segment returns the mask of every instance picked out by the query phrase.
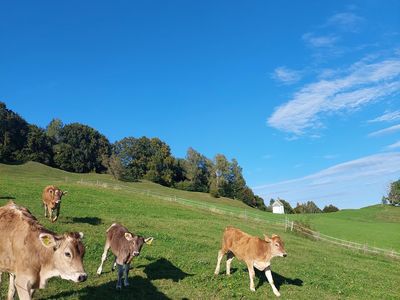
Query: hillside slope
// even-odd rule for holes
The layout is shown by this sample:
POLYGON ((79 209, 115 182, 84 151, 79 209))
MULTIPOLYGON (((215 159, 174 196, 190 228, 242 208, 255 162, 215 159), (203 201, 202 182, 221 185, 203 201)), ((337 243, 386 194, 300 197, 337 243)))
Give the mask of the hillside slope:
MULTIPOLYGON (((80 230, 85 233, 84 242, 86 246, 85 267, 90 277, 84 284, 76 284, 58 279, 51 279, 46 289, 36 292, 35 299, 236 299, 257 299, 274 296, 262 273, 257 273, 256 292, 250 292, 247 269, 244 264, 236 260, 232 263, 233 273, 230 277, 222 274, 225 268, 223 263, 220 276, 213 275, 222 232, 227 225, 235 226, 260 237, 264 233, 281 235, 285 242, 288 255, 286 259, 274 258, 272 265, 274 279, 283 299, 394 299, 400 295, 398 280, 400 276, 400 262, 383 257, 367 255, 320 242, 312 241, 284 232, 282 227, 249 218, 239 218, 232 214, 219 214, 199 207, 166 200, 174 194, 197 201, 201 200, 221 208, 244 210, 243 204, 227 199, 214 199, 208 196, 168 189, 147 182, 139 183, 117 183, 108 175, 88 174, 72 174, 33 163, 16 166, 0 165, 0 204, 12 197, 18 204, 27 206, 46 227, 57 232, 80 230), (104 268, 105 273, 100 276, 96 275, 103 248, 106 228, 114 221, 121 222, 136 233, 155 238, 152 246, 146 246, 139 257, 134 261, 130 277, 131 286, 119 292, 115 291, 116 274, 109 271, 111 267, 111 260, 106 261, 104 268), (48 184, 56 184, 70 192, 63 200, 60 218, 54 225, 44 218, 40 198, 42 188, 48 184), (165 194, 165 199, 151 194, 165 194)), ((0 290, 0 298, 5 298, 6 288, 3 284, 0 290)))
POLYGON ((353 241, 371 246, 398 251, 400 251, 400 207, 396 207, 384 205, 376 205, 359 209, 353 209, 343 210, 335 213, 319 214, 296 215, 290 216, 290 219, 299 219, 307 222, 311 224, 313 228, 325 234, 338 238, 346 240, 353 241))

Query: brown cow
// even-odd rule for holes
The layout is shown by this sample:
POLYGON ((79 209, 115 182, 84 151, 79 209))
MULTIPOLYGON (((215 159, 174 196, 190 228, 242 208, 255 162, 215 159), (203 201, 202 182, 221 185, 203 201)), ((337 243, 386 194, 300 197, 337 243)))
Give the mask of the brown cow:
POLYGON ((14 281, 20 300, 27 300, 31 299, 35 289, 40 288, 44 288, 48 279, 59 276, 64 279, 71 280, 75 282, 82 282, 87 279, 87 275, 84 270, 82 262, 85 250, 81 240, 83 236, 83 233, 74 232, 66 233, 63 235, 58 235, 44 228, 30 212, 27 208, 17 206, 14 202, 10 201, 7 205, 0 207, 0 272, 7 272, 15 275, 15 282, 13 276, 10 276, 10 289, 14 294, 14 281))
POLYGON ((42 199, 44 207, 45 215, 45 217, 47 217, 47 213, 49 213, 49 217, 52 222, 55 222, 58 218, 60 212, 61 204, 61 199, 63 195, 67 194, 67 191, 63 191, 59 189, 59 188, 53 185, 51 185, 44 188, 42 195, 42 199), (53 219, 53 213, 55 213, 55 217, 53 219))
POLYGON ((270 260, 274 257, 278 256, 286 258, 287 254, 284 248, 284 244, 280 237, 276 235, 274 235, 270 238, 264 234, 264 240, 247 234, 233 227, 227 227, 224 232, 222 242, 222 246, 218 253, 218 259, 215 271, 215 275, 219 275, 221 261, 224 255, 227 254, 226 269, 226 274, 230 276, 230 265, 235 255, 239 260, 243 260, 246 264, 248 268, 250 280, 250 290, 255 291, 254 283, 253 279, 255 274, 254 267, 261 271, 265 270, 265 274, 272 288, 275 295, 279 297, 281 295, 274 284, 270 268, 270 260))
POLYGON ((114 223, 107 229, 106 234, 107 235, 103 255, 102 253, 101 263, 96 274, 101 275, 103 264, 107 257, 108 248, 110 248, 115 257, 112 269, 114 271, 116 264, 118 267, 118 279, 116 287, 117 289, 121 289, 123 276, 124 278, 124 285, 129 286, 128 275, 132 259, 140 254, 141 249, 144 244, 151 244, 153 240, 153 237, 144 238, 144 237, 135 235, 132 233, 125 227, 120 224, 114 223))

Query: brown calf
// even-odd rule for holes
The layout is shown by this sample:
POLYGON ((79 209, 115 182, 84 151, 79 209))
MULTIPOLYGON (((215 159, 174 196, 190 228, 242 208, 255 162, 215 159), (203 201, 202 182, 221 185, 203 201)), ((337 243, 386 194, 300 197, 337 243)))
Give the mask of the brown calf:
POLYGON ((274 284, 270 267, 270 260, 274 257, 278 256, 283 257, 287 256, 283 242, 279 236, 274 235, 270 238, 265 235, 264 240, 247 234, 233 227, 227 227, 224 232, 222 242, 222 246, 218 253, 217 265, 215 271, 215 275, 219 275, 221 261, 224 255, 227 254, 226 269, 226 274, 230 276, 230 265, 234 257, 244 261, 248 268, 250 280, 250 290, 255 291, 254 283, 253 279, 255 274, 254 267, 261 271, 265 270, 265 274, 272 288, 275 295, 279 297, 280 295, 274 284))
POLYGON ((58 235, 44 228, 30 212, 26 208, 17 206, 14 202, 10 201, 7 205, 0 207, 0 272, 6 272, 10 273, 10 283, 8 299, 12 299, 15 292, 14 287, 14 282, 16 287, 20 300, 30 300, 35 289, 40 288, 44 288, 48 279, 59 276, 64 279, 71 280, 75 282, 81 282, 87 280, 87 275, 84 270, 82 262, 85 250, 81 240, 84 234, 76 232, 66 233, 63 235, 58 235))
POLYGON ((153 240, 153 237, 144 238, 144 237, 135 235, 127 230, 129 229, 119 224, 115 223, 107 229, 106 234, 107 235, 103 255, 102 253, 101 263, 96 274, 101 275, 103 264, 107 257, 108 248, 110 248, 115 257, 112 270, 114 270, 115 266, 118 265, 118 279, 116 288, 120 289, 122 285, 122 278, 124 277, 124 285, 129 286, 128 275, 132 259, 140 254, 141 249, 144 244, 151 244, 153 240))
POLYGON ((59 188, 53 185, 51 185, 44 188, 42 195, 42 199, 44 207, 45 215, 45 217, 47 217, 47 213, 49 213, 49 217, 52 222, 55 222, 58 218, 60 212, 61 204, 61 199, 63 195, 67 194, 67 191, 63 191, 59 189, 59 188), (53 219, 53 213, 55 213, 55 217, 53 219))

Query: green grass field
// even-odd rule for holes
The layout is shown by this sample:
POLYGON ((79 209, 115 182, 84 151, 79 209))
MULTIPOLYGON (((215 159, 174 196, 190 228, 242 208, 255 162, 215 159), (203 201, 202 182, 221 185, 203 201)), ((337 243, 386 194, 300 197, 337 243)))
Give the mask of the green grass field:
MULTIPOLYGON (((220 276, 213 275, 223 229, 229 224, 260 237, 264 233, 281 235, 286 244, 287 258, 275 258, 272 262, 274 280, 284 299, 400 299, 400 261, 380 256, 370 255, 341 248, 327 243, 309 240, 283 231, 282 227, 262 220, 274 221, 280 217, 250 209, 238 201, 227 199, 215 199, 206 194, 178 191, 147 182, 131 183, 118 183, 108 175, 90 174, 74 174, 54 169, 35 163, 29 163, 24 165, 0 165, 0 203, 6 203, 11 196, 17 204, 25 206, 48 228, 60 233, 64 231, 83 231, 85 235, 86 254, 84 262, 89 278, 85 283, 78 284, 59 279, 51 279, 46 288, 35 293, 35 299, 247 299, 276 298, 262 273, 257 273, 256 292, 250 292, 248 275, 245 265, 235 259, 232 264, 233 274, 229 277, 223 274, 226 266, 223 262, 220 276), (139 257, 134 260, 130 276, 130 287, 115 291, 116 274, 111 271, 111 259, 106 262, 101 276, 96 275, 103 248, 106 228, 115 221, 123 223, 135 233, 156 238, 152 245, 144 247, 139 257), (42 190, 47 184, 55 184, 70 192, 63 200, 59 221, 53 224, 44 218, 40 199, 42 190), (162 195, 172 200, 176 196, 192 201, 190 205, 177 201, 168 201, 152 194, 162 195), (252 218, 236 217, 241 211, 252 218), (214 207, 215 212, 205 209, 201 204, 214 207)), ((377 207, 309 217, 314 227, 331 235, 362 242, 359 238, 362 233, 367 239, 369 230, 371 245, 399 248, 399 216, 395 210, 377 207), (370 223, 370 227, 355 228, 355 224, 361 226, 370 223)), ((0 299, 6 297, 6 280, 4 276, 0 292, 0 299)))

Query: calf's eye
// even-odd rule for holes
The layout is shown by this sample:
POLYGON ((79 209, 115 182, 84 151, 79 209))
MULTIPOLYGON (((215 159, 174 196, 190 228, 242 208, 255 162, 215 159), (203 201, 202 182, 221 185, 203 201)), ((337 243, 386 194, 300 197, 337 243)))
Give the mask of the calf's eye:
POLYGON ((69 252, 65 252, 65 256, 69 258, 71 257, 71 254, 69 252))

